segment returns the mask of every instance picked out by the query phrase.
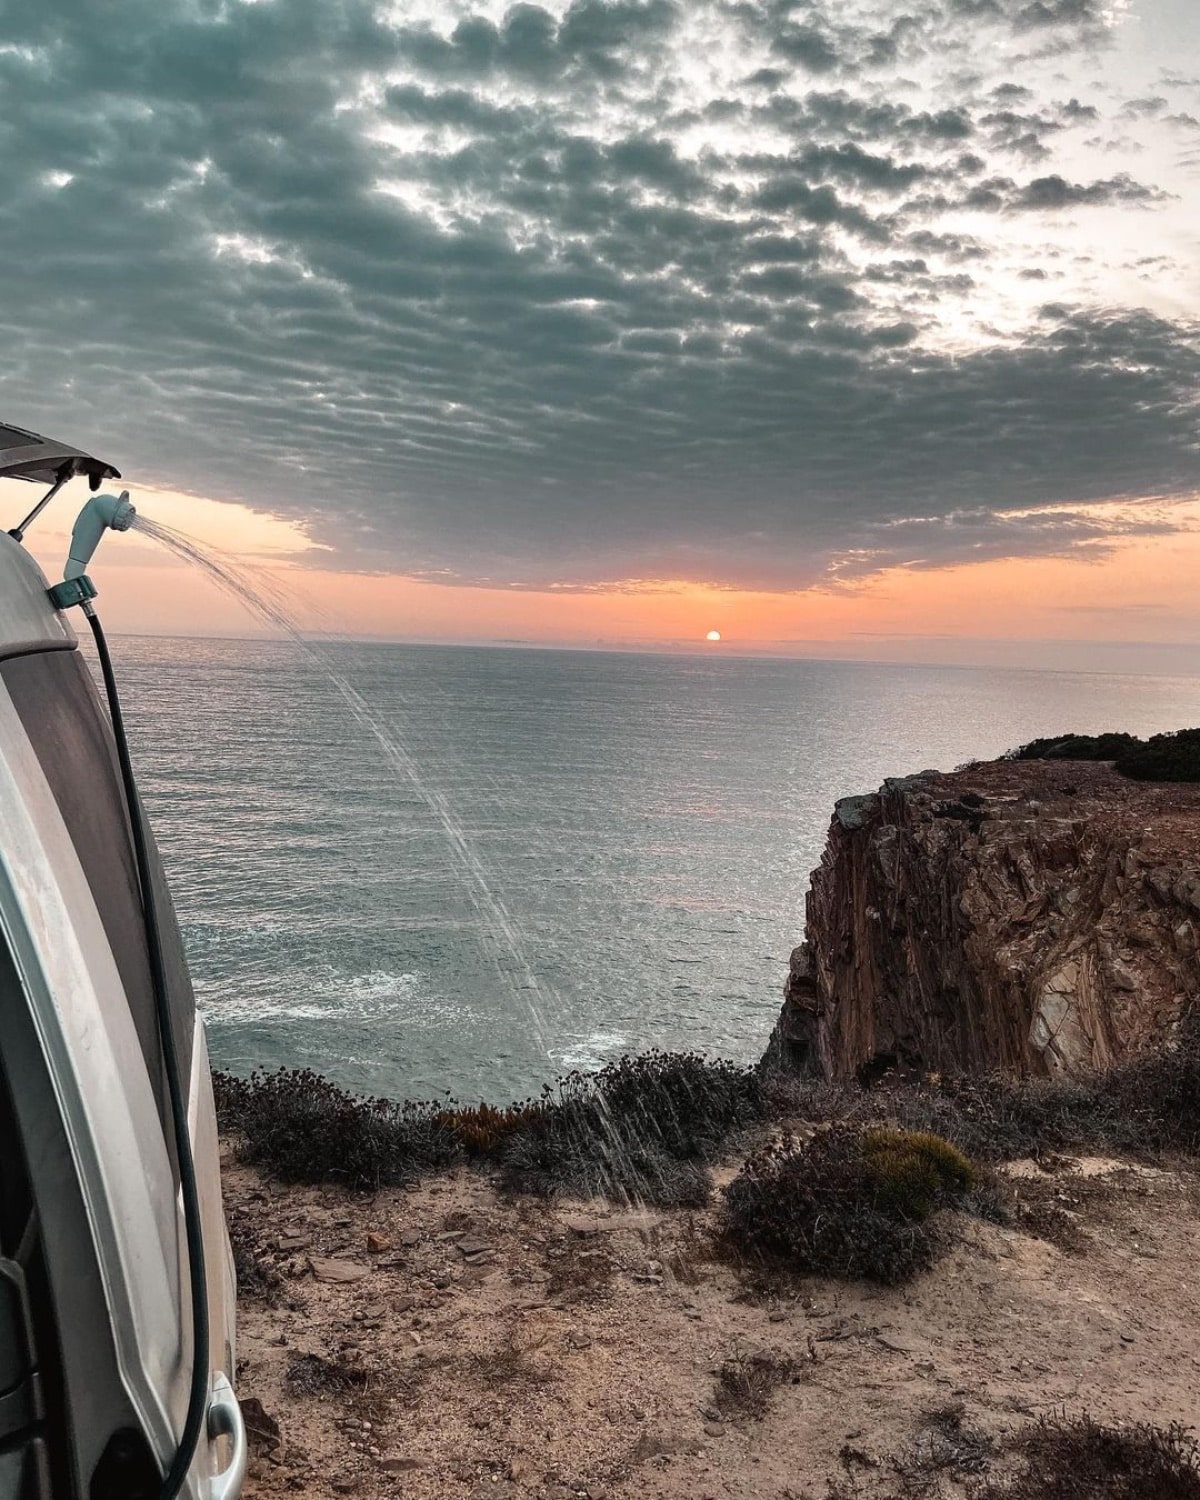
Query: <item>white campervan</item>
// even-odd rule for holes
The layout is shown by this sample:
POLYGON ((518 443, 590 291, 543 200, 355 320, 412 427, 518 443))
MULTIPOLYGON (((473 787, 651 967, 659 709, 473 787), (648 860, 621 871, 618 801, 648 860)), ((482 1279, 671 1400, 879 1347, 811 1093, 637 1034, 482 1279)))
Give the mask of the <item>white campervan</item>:
POLYGON ((50 486, 34 510, 0 540, 0 1500, 231 1500, 240 1493, 246 1463, 245 1436, 234 1392, 234 1281, 221 1204, 217 1140, 206 1046, 162 869, 134 787, 111 664, 84 567, 101 529, 133 514, 124 498, 96 497, 84 506, 66 582, 52 588, 22 545, 23 534, 52 495, 74 476, 86 476, 94 490, 118 471, 84 453, 12 427, 0 427, 0 475, 50 486), (86 618, 96 638, 108 702, 98 694, 69 620, 86 618))

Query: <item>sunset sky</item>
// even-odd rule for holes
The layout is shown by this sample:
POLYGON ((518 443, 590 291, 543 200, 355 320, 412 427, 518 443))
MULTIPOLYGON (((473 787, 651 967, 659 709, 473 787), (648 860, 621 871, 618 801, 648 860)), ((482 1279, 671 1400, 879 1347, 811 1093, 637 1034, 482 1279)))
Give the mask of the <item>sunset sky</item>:
MULTIPOLYGON (((1200 193, 1200 7, 1187 0, 582 0, 511 5, 483 0, 228 0, 124 0, 118 27, 106 6, 15 0, 0 41, 1 227, 5 269, 0 418, 88 448, 121 467, 138 508, 281 578, 305 626, 370 636, 1175 671, 1200 667, 1200 193)), ((259 630, 237 605, 141 537, 109 538, 92 569, 113 629, 241 634, 259 630)), ((68 493, 28 538, 49 572, 59 573, 74 509, 68 493)), ((13 525, 31 491, 8 483, 0 497, 13 525)))

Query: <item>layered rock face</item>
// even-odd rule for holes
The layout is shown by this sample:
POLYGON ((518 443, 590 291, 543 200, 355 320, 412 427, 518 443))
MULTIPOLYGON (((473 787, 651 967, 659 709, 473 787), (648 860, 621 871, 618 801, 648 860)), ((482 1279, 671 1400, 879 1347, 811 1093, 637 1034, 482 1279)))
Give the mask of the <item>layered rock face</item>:
POLYGON ((895 1065, 942 1072, 1006 1069, 1030 1074, 1075 1075, 1116 1062, 1168 1039, 1182 1011, 1200 992, 1200 787, 1131 783, 1104 764, 1061 762, 996 762, 887 782, 877 794, 840 801, 807 900, 806 940, 795 952, 770 1055, 780 1065, 839 1080, 895 1065))

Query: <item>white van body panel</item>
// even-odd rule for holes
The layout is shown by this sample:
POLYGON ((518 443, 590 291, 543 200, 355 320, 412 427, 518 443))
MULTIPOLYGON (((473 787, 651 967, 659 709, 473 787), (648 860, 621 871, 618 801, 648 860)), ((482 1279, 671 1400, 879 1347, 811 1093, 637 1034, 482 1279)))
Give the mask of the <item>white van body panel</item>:
MULTIPOLYGON (((0 938, 12 959, 57 1103, 84 1202, 108 1316, 115 1362, 130 1407, 164 1470, 173 1459, 187 1409, 192 1358, 190 1297, 184 1218, 162 1118, 114 952, 81 860, 41 761, 7 688, 0 680, 0 938)), ((235 1284, 221 1201, 219 1154, 203 1020, 196 1014, 185 1087, 203 1220, 211 1327, 210 1377, 234 1376, 235 1284)), ((0 660, 75 649, 75 634, 46 598, 46 581, 28 554, 11 538, 0 533, 0 660)), ((201 1442, 183 1494, 193 1500, 237 1493, 215 1477, 227 1461, 228 1439, 201 1442)), ((85 1496, 96 1454, 80 1452, 76 1482, 85 1496)))

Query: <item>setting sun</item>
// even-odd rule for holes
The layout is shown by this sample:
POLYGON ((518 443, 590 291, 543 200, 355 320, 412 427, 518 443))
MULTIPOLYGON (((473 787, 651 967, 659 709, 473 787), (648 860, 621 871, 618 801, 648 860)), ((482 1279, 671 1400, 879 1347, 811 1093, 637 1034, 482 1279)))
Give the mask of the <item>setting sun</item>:
POLYGON ((720 632, 714 629, 707 632, 706 640, 710 642, 720 642, 722 638, 720 632))

